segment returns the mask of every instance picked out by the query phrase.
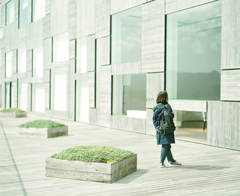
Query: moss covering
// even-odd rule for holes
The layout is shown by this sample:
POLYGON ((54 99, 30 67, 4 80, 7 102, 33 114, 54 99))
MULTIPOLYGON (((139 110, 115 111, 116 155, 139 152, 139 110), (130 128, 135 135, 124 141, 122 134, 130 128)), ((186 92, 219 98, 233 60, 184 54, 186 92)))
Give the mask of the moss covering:
POLYGON ((64 150, 59 153, 52 155, 51 158, 58 159, 74 161, 92 162, 107 163, 111 163, 122 160, 123 159, 133 155, 134 153, 130 151, 118 149, 113 147, 101 146, 89 145, 91 146, 77 146, 64 150))
POLYGON ((25 128, 52 128, 66 126, 66 125, 58 123, 59 122, 55 122, 50 120, 37 120, 29 122, 19 125, 18 127, 25 128))
POLYGON ((23 112, 27 112, 16 108, 7 108, 9 109, 4 109, 0 111, 1 112, 17 112, 15 113, 23 112))

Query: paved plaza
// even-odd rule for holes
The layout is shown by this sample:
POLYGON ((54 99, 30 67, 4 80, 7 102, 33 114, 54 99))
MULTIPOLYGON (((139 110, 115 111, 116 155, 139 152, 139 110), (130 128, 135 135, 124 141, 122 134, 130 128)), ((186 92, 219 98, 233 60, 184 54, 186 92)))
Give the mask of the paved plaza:
POLYGON ((228 195, 240 195, 240 160, 239 151, 220 148, 186 141, 176 140, 176 144, 172 145, 172 151, 175 159, 182 163, 182 167, 174 167, 158 168, 159 164, 160 146, 156 145, 155 137, 136 133, 96 126, 86 124, 55 119, 51 119, 55 121, 63 123, 69 126, 69 135, 48 139, 40 138, 20 137, 15 135, 16 126, 22 123, 38 119, 50 119, 34 115, 30 115, 26 118, 13 119, 9 118, 1 118, 0 133, 0 196, 8 196, 12 195, 19 196, 73 196, 78 195, 101 196, 113 196, 120 195, 127 196, 134 195, 138 196, 165 195, 228 195), (56 178, 45 177, 45 160, 53 154, 70 147, 79 145, 105 145, 133 151, 138 157, 138 170, 126 177, 112 184, 56 178))

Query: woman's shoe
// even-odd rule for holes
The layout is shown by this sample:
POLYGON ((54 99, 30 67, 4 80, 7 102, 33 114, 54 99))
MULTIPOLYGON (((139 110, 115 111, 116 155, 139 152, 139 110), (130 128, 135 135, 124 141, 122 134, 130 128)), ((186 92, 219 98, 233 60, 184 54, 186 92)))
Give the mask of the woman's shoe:
POLYGON ((176 161, 172 161, 174 162, 170 162, 170 166, 182 166, 182 164, 176 161))
POLYGON ((159 167, 161 168, 165 167, 165 164, 164 163, 160 163, 159 167))

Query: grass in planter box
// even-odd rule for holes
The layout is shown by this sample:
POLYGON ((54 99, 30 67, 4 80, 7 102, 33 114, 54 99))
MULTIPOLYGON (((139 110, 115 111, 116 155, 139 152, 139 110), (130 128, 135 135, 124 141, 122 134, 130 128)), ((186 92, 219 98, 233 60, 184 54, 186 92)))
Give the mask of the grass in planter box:
POLYGON ((92 162, 107 163, 111 163, 116 162, 133 155, 134 153, 130 151, 118 149, 113 147, 101 146, 89 145, 91 146, 77 146, 64 150, 59 153, 52 155, 51 158, 65 160, 75 161, 92 162))
POLYGON ((66 126, 66 125, 56 122, 49 120, 35 120, 30 122, 28 122, 20 125, 17 127, 24 128, 50 128, 61 127, 66 126))
POLYGON ((1 112, 17 112, 15 113, 23 112, 27 112, 16 108, 7 108, 9 109, 4 109, 0 111, 1 112))

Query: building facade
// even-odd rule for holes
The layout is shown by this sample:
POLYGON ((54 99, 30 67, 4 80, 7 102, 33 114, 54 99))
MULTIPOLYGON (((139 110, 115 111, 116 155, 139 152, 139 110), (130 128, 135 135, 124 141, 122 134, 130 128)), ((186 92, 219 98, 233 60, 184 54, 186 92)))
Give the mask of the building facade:
POLYGON ((95 125, 154 135, 156 131, 152 124, 152 109, 156 104, 156 97, 159 91, 168 90, 170 102, 175 114, 175 122, 177 126, 176 137, 222 147, 240 150, 240 90, 240 81, 239 22, 240 0, 1 0, 0 18, 0 56, 1 67, 0 102, 2 108, 19 108, 29 113, 73 121, 83 122, 95 125))

